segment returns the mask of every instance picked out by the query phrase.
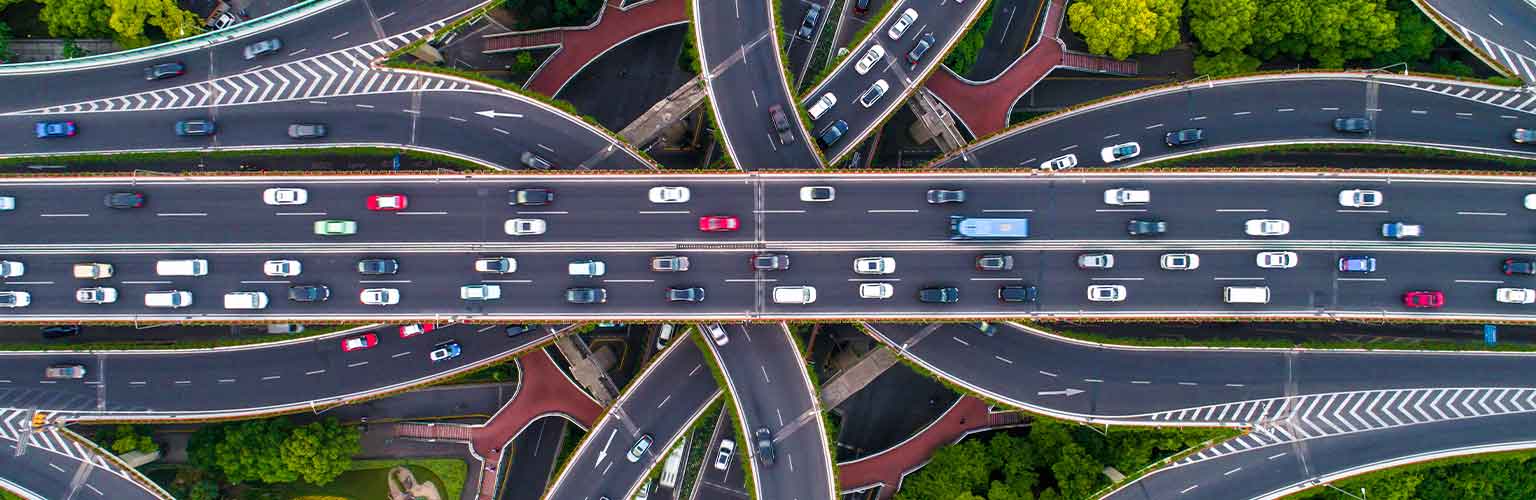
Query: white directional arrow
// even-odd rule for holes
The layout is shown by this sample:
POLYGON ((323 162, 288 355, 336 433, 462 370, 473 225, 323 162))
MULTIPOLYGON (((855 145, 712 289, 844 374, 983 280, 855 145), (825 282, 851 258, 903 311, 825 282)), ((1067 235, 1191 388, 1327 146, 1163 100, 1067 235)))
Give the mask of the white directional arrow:
POLYGON ((1082 390, 1069 388, 1064 390, 1052 391, 1040 391, 1036 393, 1039 395, 1061 395, 1069 397, 1086 392, 1082 390))
POLYGON ((610 434, 610 436, 605 444, 604 448, 599 452, 598 457, 594 465, 594 469, 605 459, 608 453, 608 449, 616 435, 617 429, 616 427, 610 434))
POLYGON ((474 113, 487 118, 507 117, 516 118, 522 118, 523 114, 507 113, 502 113, 492 110, 485 110, 474 113))

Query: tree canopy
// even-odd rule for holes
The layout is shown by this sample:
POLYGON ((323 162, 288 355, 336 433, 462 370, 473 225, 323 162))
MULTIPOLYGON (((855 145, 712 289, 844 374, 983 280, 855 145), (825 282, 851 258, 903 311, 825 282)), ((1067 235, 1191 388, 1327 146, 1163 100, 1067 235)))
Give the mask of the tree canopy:
POLYGON ((286 417, 208 426, 201 429, 191 437, 188 447, 189 460, 195 465, 221 472, 230 483, 253 482, 275 483, 302 480, 314 484, 325 484, 347 470, 351 462, 351 456, 360 451, 359 432, 353 427, 340 425, 333 418, 296 427, 286 417))
MULTIPOLYGON (((162 36, 166 39, 177 39, 202 33, 200 19, 192 13, 178 7, 175 0, 35 0, 43 5, 40 16, 46 25, 51 36, 66 38, 91 38, 112 37, 123 47, 131 48, 149 45, 162 36), (156 28, 155 37, 145 30, 150 27, 156 28)), ((14 2, 19 0, 0 0, 0 6, 7 2, 14 2)))
POLYGON ((1183 0, 1079 0, 1072 2, 1067 11, 1070 28, 1084 37, 1092 53, 1108 56, 1122 60, 1134 54, 1155 54, 1173 47, 1179 43, 1179 28, 1182 12, 1183 0))
POLYGON ((1300 62, 1310 61, 1323 68, 1342 68, 1349 61, 1360 61, 1382 66, 1403 62, 1411 63, 1427 60, 1435 47, 1445 42, 1445 35, 1408 0, 1210 0, 1189 0, 1190 31, 1198 42, 1201 54, 1195 60, 1195 70, 1201 74, 1222 75, 1254 71, 1261 62, 1284 58, 1300 62))

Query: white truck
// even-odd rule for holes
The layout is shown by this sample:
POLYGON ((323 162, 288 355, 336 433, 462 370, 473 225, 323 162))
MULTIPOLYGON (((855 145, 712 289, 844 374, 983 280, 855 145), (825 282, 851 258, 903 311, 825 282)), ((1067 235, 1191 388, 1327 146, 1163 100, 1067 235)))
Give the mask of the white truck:
POLYGON ((1150 190, 1143 190, 1120 188, 1104 190, 1103 200, 1105 204, 1118 206, 1123 205, 1142 205, 1150 203, 1150 190))
POLYGON ((568 275, 572 276, 593 277, 604 276, 606 268, 604 261, 588 260, 582 261, 574 261, 569 263, 568 268, 568 275))
POLYGON ((104 279, 113 277, 114 265, 103 263, 78 263, 73 265, 73 276, 77 279, 104 279))
POLYGON ((264 309, 268 304, 268 297, 265 292, 255 291, 238 291, 224 294, 224 309, 264 309))
POLYGON ((1392 223, 1386 223, 1382 225, 1382 237, 1392 239, 1406 239, 1417 238, 1421 236, 1421 226, 1416 224, 1408 224, 1401 222, 1396 222, 1392 223))
POLYGON ((161 260, 156 262, 156 271, 158 276, 203 276, 208 274, 208 262, 203 259, 184 259, 182 260, 161 260))

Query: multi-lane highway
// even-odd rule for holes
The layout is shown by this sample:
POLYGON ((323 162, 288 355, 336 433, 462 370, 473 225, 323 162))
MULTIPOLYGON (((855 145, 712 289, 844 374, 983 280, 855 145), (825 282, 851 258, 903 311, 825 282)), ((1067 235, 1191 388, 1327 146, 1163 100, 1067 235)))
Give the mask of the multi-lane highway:
POLYGON ((911 90, 939 65, 949 50, 988 3, 941 0, 903 0, 895 4, 864 40, 858 41, 830 75, 802 99, 802 105, 809 110, 828 93, 832 94, 835 102, 822 116, 812 112, 813 126, 812 135, 820 137, 838 122, 843 122, 846 131, 836 142, 820 145, 825 156, 831 163, 846 155, 900 107, 911 90), (882 96, 868 98, 866 106, 860 99, 879 81, 884 81, 887 89, 882 96), (878 45, 883 53, 861 71, 859 61, 878 45), (924 47, 919 55, 912 52, 920 45, 924 47), (909 11, 915 13, 915 18, 905 15, 909 11))
POLYGON ((30 293, 31 305, 4 310, 12 320, 311 318, 481 319, 862 317, 1278 315, 1284 316, 1529 318, 1528 305, 1495 302, 1495 288, 1528 288, 1533 278, 1501 273, 1502 261, 1536 253, 1536 246, 1509 229, 1536 183, 1517 177, 1394 175, 1105 174, 1066 177, 1005 174, 869 176, 784 174, 763 176, 555 177, 438 176, 358 178, 16 180, 0 184, 0 194, 16 196, 18 208, 3 215, 16 237, 0 247, 6 258, 26 265, 25 274, 4 279, 4 290, 30 293), (950 216, 1028 218, 1028 239, 952 240, 950 216), (1268 286, 1274 294, 1269 304, 1223 304, 1225 286, 1268 286), (157 260, 206 258, 207 276, 157 276, 157 260), (174 310, 144 307, 145 292, 190 290, 194 304, 174 310), (261 290, 272 299, 264 310, 224 310, 222 294, 261 290), (115 264, 120 271, 107 280, 78 280, 69 275, 72 264, 99 261, 115 264), (310 200, 304 205, 265 205, 261 193, 271 187, 304 188, 310 200), (1400 304, 1407 291, 1442 291, 1448 299, 1441 309, 1409 309, 1400 304), (77 287, 111 286, 121 293, 115 304, 83 304, 74 300, 77 287), (553 191, 556 201, 545 206, 509 205, 510 192, 531 187, 553 191), (1341 190, 1379 190, 1384 201, 1379 207, 1347 207, 1337 202, 1341 190), (331 300, 316 303, 287 301, 289 287, 308 284, 329 286, 331 300), (117 191, 141 192, 147 199, 142 209, 107 209, 100 199, 117 191), (813 304, 775 303, 774 287, 815 286, 813 304), (494 256, 515 257, 519 269, 505 274, 475 272, 474 259, 494 256), (311 227, 318 220, 355 220, 355 236, 316 236, 311 227), (1150 204, 1107 205, 1104 192, 1119 188, 1147 190, 1150 204), (996 291, 1008 285, 1037 285, 1038 302, 999 302, 996 291), (371 211, 365 205, 372 194, 404 194, 409 205, 402 211, 371 211), (1289 233, 1268 237, 1245 234, 1248 220, 1287 220, 1289 233), (363 275, 355 266, 364 258, 396 258, 400 268, 395 274, 363 275), (855 272, 855 258, 893 257, 897 268, 887 275, 855 272), (1381 224, 1397 221, 1420 225, 1422 239, 1383 239, 1381 224), (647 192, 658 186, 688 187, 690 202, 651 203, 647 192), (1127 222, 1135 219, 1166 221, 1168 229, 1162 236, 1128 236, 1127 222), (357 294, 372 288, 399 289, 398 305, 364 305, 357 294), (956 286, 961 296, 954 304, 920 302, 919 289, 956 286), (513 236, 503 231, 506 220, 545 220, 545 234, 513 236), (1162 254, 1193 253, 1201 258, 1197 270, 1163 270, 1162 254), (304 268, 297 276, 264 276, 265 260, 297 259, 304 268), (789 255, 787 270, 753 270, 750 258, 763 252, 789 255), (689 257, 689 272, 652 272, 651 258, 672 255, 689 257), (496 284, 501 300, 462 300, 461 285, 496 284), (567 288, 605 288, 606 304, 568 302, 567 288), (737 216, 738 231, 701 232, 701 216, 737 216), (966 190, 965 203, 928 204, 924 193, 935 188, 966 190), (1096 284, 1125 287, 1123 301, 1090 301, 1085 291, 1096 284), (1262 268, 1259 252, 1296 252, 1290 268, 1262 268), (667 288, 705 288, 703 302, 667 302, 667 288), (1013 258, 1011 270, 980 271, 976 260, 989 253, 1013 258), (837 191, 833 202, 800 201, 804 186, 831 186, 837 191), (1373 257, 1375 272, 1344 272, 1337 266, 1343 257, 1373 257), (605 263, 601 276, 573 276, 566 265, 588 259, 605 263), (1081 254, 1113 254, 1112 269, 1082 269, 1081 254), (872 283, 891 284, 891 298, 861 298, 860 287, 872 283))
POLYGON ((1529 2, 1486 0, 1423 0, 1414 3, 1452 24, 1446 27, 1463 44, 1470 42, 1472 48, 1482 52, 1526 82, 1536 81, 1536 25, 1536 5, 1529 2))
POLYGON ((809 169, 820 165, 820 159, 812 150, 811 140, 797 116, 798 112, 786 82, 773 22, 772 2, 768 0, 749 0, 745 2, 695 1, 692 8, 697 24, 694 30, 707 89, 726 145, 737 166, 748 171, 769 168, 792 169, 809 169), (777 105, 782 121, 776 122, 769 110, 777 105))
POLYGON ((544 498, 551 500, 613 498, 629 498, 652 468, 665 459, 667 453, 692 423, 721 393, 705 361, 704 354, 687 334, 677 339, 643 371, 584 439, 554 481, 544 498))
POLYGON ((1029 123, 971 145, 938 161, 944 167, 1037 167, 1048 160, 1070 154, 1076 156, 1079 167, 1102 166, 1101 148, 1128 142, 1140 143, 1140 156, 1110 165, 1128 167, 1171 157, 1247 145, 1339 142, 1416 145, 1529 157, 1536 155, 1536 150, 1510 140, 1513 129, 1536 127, 1536 95, 1519 89, 1424 78, 1358 74, 1298 75, 1195 83, 1115 99, 1042 121, 1029 123), (1205 129, 1204 143, 1173 148, 1164 144, 1166 133, 1188 128, 1205 129), (1332 122, 1339 117, 1370 117, 1375 128, 1367 134, 1348 134, 1335 131, 1332 122))
POLYGON ((133 500, 160 500, 169 496, 157 487, 152 490, 144 486, 150 483, 135 470, 124 466, 112 458, 102 456, 103 450, 78 443, 79 436, 65 436, 71 432, 50 427, 31 429, 27 410, 3 409, 0 413, 0 442, 5 445, 0 451, 0 470, 4 473, 0 480, 0 489, 22 494, 24 498, 63 499, 103 498, 133 500))

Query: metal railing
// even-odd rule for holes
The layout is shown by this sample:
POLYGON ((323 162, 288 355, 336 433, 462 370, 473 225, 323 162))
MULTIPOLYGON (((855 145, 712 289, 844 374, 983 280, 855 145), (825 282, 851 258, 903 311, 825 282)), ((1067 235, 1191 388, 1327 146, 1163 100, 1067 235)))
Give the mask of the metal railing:
POLYGON ((276 12, 222 29, 159 44, 122 51, 71 59, 4 64, 0 66, 0 75, 26 73, 113 64, 121 62, 158 57, 162 55, 212 45, 248 34, 261 31, 273 26, 345 3, 351 0, 302 0, 276 12))

